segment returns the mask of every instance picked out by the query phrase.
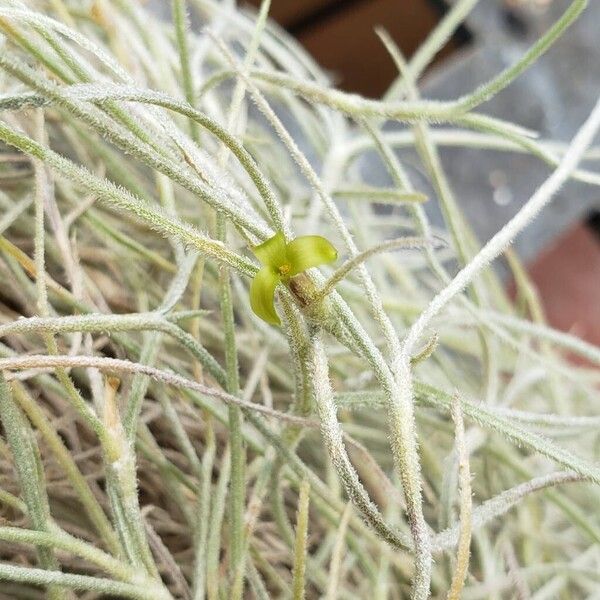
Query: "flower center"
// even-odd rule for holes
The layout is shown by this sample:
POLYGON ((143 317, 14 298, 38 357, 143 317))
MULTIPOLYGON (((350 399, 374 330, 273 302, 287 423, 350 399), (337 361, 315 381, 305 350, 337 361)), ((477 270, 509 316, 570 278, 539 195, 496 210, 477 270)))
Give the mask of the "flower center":
POLYGON ((278 267, 278 270, 281 276, 286 276, 290 273, 291 269, 291 265, 288 263, 284 263, 278 267))

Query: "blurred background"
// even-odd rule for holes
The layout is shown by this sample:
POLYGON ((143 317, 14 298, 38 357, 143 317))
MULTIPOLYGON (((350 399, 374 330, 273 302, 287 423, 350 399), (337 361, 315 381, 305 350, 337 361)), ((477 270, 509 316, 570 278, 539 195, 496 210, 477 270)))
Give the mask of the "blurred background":
MULTIPOLYGON (((373 29, 379 25, 385 28, 408 58, 423 41, 452 5, 443 0, 272 0, 270 16, 298 40, 329 73, 337 87, 371 97, 380 97, 395 78, 396 69, 373 29)), ((595 187, 570 182, 537 221, 514 244, 539 290, 550 324, 567 331, 600 345, 600 195, 595 187)), ((600 21, 600 2, 592 1, 585 13, 550 52, 524 76, 482 108, 484 112, 513 121, 540 132, 541 136, 567 142, 588 114, 600 92, 600 43, 597 32, 600 21)), ((432 98, 455 98, 472 89, 516 60, 541 33, 545 32, 570 4, 570 0, 481 0, 463 26, 459 28, 427 72, 422 83, 424 94, 432 98)), ((441 153, 456 195, 481 241, 486 241, 517 211, 550 171, 537 160, 514 155, 454 148, 441 153)), ((365 167, 372 170, 374 183, 386 184, 385 175, 375 164, 365 167)), ((505 264, 499 266, 511 289, 510 277, 505 264)), ((261 0, 250 0, 250 5, 259 6, 261 0)), ((439 214, 432 214, 433 221, 442 219, 439 214)), ((412 157, 404 157, 410 166, 412 157)))
MULTIPOLYGON (((295 36, 323 67, 330 70, 336 83, 343 89, 371 97, 379 97, 394 79, 396 70, 389 56, 373 32, 375 26, 384 26, 388 32, 399 44, 405 55, 410 56, 425 39, 447 9, 447 5, 440 0, 272 0, 271 16, 289 32, 295 36)), ((448 57, 471 39, 468 29, 462 26, 441 54, 440 58, 448 57)), ((261 0, 253 0, 252 5, 259 6, 261 0)))

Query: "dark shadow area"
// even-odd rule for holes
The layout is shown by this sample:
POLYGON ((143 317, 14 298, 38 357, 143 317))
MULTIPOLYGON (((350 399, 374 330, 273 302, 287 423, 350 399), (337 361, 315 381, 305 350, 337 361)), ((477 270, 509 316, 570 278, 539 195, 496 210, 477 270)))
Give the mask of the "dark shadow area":
POLYGON ((600 242, 600 210, 594 210, 587 216, 586 223, 588 227, 595 235, 600 242))

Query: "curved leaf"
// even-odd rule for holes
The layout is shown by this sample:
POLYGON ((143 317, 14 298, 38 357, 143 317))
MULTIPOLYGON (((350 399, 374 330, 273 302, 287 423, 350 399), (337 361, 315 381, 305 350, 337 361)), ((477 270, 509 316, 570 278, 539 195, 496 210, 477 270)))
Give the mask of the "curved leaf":
POLYGON ((280 320, 274 308, 274 297, 275 289, 280 281, 279 275, 270 267, 264 266, 257 274, 251 283, 250 292, 250 297, 251 307, 255 314, 268 323, 275 325, 280 325, 280 320))
POLYGON ((276 234, 261 244, 252 247, 252 251, 263 265, 272 269, 276 269, 286 261, 286 243, 285 238, 282 232, 278 231, 276 234))
POLYGON ((333 262, 337 259, 337 251, 333 245, 324 237, 315 235, 297 237, 287 244, 286 252, 287 260, 291 267, 290 276, 296 275, 312 267, 333 262))

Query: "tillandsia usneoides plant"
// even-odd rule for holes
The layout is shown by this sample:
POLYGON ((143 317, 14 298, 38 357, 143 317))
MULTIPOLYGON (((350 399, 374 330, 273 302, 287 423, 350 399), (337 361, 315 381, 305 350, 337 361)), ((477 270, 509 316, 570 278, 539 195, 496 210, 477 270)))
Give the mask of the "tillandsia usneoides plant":
POLYGON ((217 0, 173 0, 168 23, 135 0, 0 0, 0 509, 0 598, 131 598, 141 600, 275 598, 477 599, 597 597, 600 571, 599 348, 546 326, 539 299, 510 245, 564 185, 599 185, 600 174, 581 167, 600 124, 598 104, 569 144, 550 143, 518 125, 485 115, 485 105, 544 54, 585 9, 585 0, 572 0, 553 26, 502 73, 452 101, 421 99, 418 83, 427 66, 477 2, 457 0, 409 62, 383 30, 378 32, 398 69, 397 79, 380 101, 339 92, 296 42, 268 21, 269 0, 254 14, 217 0), (482 247, 459 210, 438 149, 456 144, 490 152, 523 153, 548 165, 548 177, 510 221, 482 247), (390 187, 374 188, 362 180, 361 159, 368 154, 389 172, 390 187), (414 149, 435 194, 425 196, 403 164, 406 149, 414 149), (510 302, 490 265, 502 256, 513 271, 519 302, 510 302), (432 227, 422 204, 439 202, 446 228, 432 227))

